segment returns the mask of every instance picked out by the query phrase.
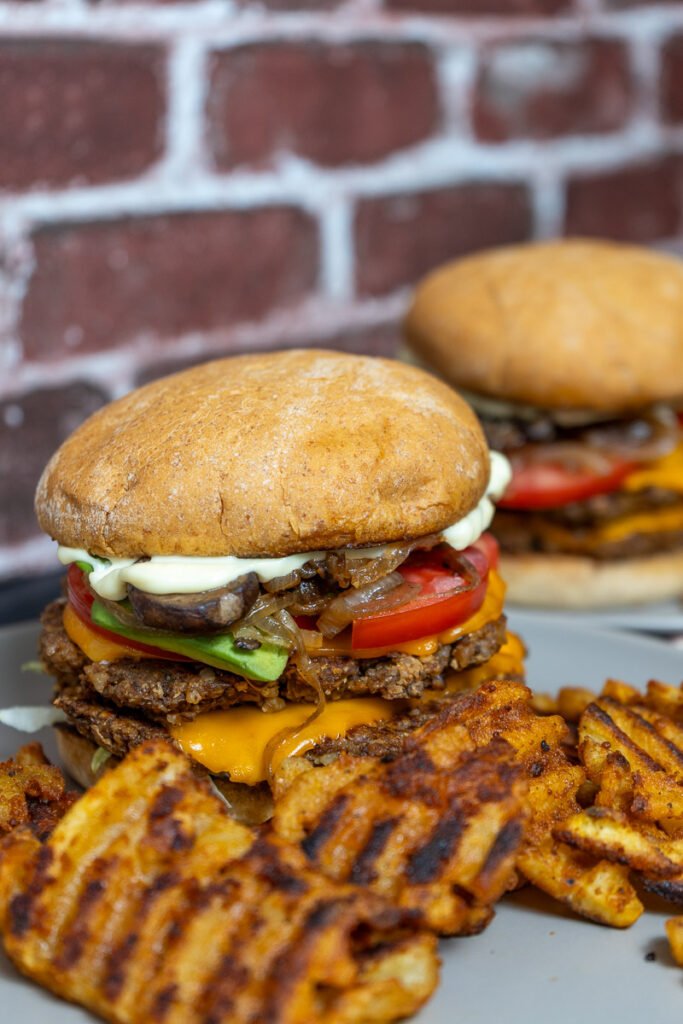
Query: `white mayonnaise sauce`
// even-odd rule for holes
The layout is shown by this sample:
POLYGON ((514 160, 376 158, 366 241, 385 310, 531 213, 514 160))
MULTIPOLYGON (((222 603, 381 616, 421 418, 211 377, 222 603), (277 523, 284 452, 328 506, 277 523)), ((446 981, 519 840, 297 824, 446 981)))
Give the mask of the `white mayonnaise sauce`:
MULTIPOLYGON (((94 566, 88 580, 94 591, 105 599, 121 600, 125 597, 127 582, 151 594, 196 593, 217 588, 246 573, 254 572, 263 583, 284 576, 304 565, 308 561, 322 558, 325 553, 320 551, 300 553, 278 558, 241 558, 233 556, 207 557, 177 556, 153 556, 144 562, 129 558, 101 559, 82 549, 58 546, 58 560, 65 565, 79 561, 86 562, 94 566)), ((487 491, 477 506, 466 516, 441 532, 447 543, 457 550, 462 550, 475 542, 490 524, 494 513, 493 501, 501 497, 511 479, 511 469, 508 460, 500 453, 490 452, 491 471, 487 491)), ((378 557, 382 552, 383 546, 360 549, 368 558, 378 557)))

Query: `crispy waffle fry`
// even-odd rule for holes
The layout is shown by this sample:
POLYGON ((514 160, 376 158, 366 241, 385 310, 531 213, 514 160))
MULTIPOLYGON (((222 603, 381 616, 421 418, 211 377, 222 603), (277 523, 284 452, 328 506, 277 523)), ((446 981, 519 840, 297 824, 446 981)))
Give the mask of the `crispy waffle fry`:
POLYGON ((557 838, 588 854, 601 857, 640 874, 645 888, 677 903, 683 902, 683 727, 675 720, 680 713, 680 690, 655 681, 649 682, 646 695, 618 680, 608 680, 600 697, 588 705, 580 719, 578 752, 590 779, 597 789, 594 806, 572 816, 553 830, 557 838))
POLYGON ((40 838, 47 836, 77 796, 65 790, 64 779, 59 770, 49 764, 39 743, 31 743, 21 748, 13 758, 5 762, 0 762, 0 834, 7 832, 23 824, 29 825, 40 838))
POLYGON ((678 965, 683 967, 683 917, 675 917, 665 921, 665 927, 670 948, 673 958, 678 965))
POLYGON ((68 811, 44 845, 23 827, 12 832, 0 843, 0 924, 7 954, 24 973, 59 994, 118 1024, 163 1020, 167 1024, 261 1020, 282 1024, 391 1021, 413 1013, 430 995, 438 979, 433 936, 417 930, 410 917, 375 895, 351 885, 336 885, 311 870, 300 851, 272 835, 260 834, 230 820, 220 800, 193 773, 186 758, 158 740, 136 748, 118 767, 110 771, 68 811))
POLYGON ((274 829, 284 838, 300 844, 312 863, 331 878, 361 882, 403 907, 419 910, 427 925, 442 934, 470 934, 481 930, 492 917, 492 905, 509 886, 526 816, 522 772, 513 762, 513 749, 497 738, 478 749, 459 720, 458 709, 472 697, 468 694, 447 705, 436 718, 407 738, 403 752, 391 764, 345 755, 326 767, 297 772, 295 778, 280 778, 276 791, 274 829))
POLYGON ((643 907, 628 879, 627 871, 617 865, 580 853, 553 839, 552 832, 555 827, 580 810, 576 795, 585 786, 585 773, 581 765, 571 764, 565 749, 569 734, 566 724, 559 716, 538 717, 531 706, 529 691, 522 684, 496 683, 481 688, 479 713, 472 714, 468 727, 478 742, 486 742, 494 735, 506 739, 515 750, 527 777, 530 814, 525 837, 517 859, 518 868, 529 881, 576 912, 593 920, 616 927, 628 927, 642 913, 643 907))
POLYGON ((324 768, 287 770, 276 791, 275 830, 302 845, 311 860, 334 879, 362 878, 403 905, 419 908, 430 926, 445 934, 466 934, 482 928, 491 915, 490 905, 514 882, 513 861, 529 880, 587 917, 621 928, 633 922, 643 909, 623 869, 553 841, 552 828, 580 809, 575 795, 586 782, 584 769, 570 762, 564 749, 568 728, 559 716, 539 717, 531 707, 531 693, 521 682, 497 681, 456 697, 440 715, 405 741, 404 754, 389 766, 346 757, 324 768), (490 849, 506 850, 496 874, 490 875, 490 849), (428 885, 416 877, 411 866, 418 862, 426 866, 430 858, 428 885), (490 796, 482 783, 486 777, 496 782, 490 796), (521 792, 526 809, 513 807, 521 792), (460 834, 452 838, 459 820, 460 834), (507 794, 501 782, 508 777, 507 794), (441 850, 440 864, 433 856, 441 850))

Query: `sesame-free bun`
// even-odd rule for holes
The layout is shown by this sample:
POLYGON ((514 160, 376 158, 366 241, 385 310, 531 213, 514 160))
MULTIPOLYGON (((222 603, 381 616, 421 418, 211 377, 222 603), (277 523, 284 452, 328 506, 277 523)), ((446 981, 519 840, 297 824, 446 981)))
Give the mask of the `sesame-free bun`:
POLYGON ((217 360, 152 383, 99 410, 73 433, 50 460, 37 487, 36 510, 41 527, 61 544, 105 557, 140 557, 148 555, 267 556, 410 539, 443 529, 475 508, 489 480, 488 444, 473 412, 447 385, 421 370, 389 360, 318 350, 295 350, 217 360))
POLYGON ((546 553, 512 555, 501 554, 500 571, 507 584, 507 599, 509 603, 534 607, 577 610, 613 606, 624 606, 668 599, 683 595, 683 550, 639 558, 601 562, 587 557, 559 555, 546 553))
POLYGON ((452 262, 431 273, 418 287, 406 323, 407 340, 422 361, 455 385, 481 395, 549 409, 577 409, 604 412, 626 411, 660 400, 683 398, 683 261, 636 246, 589 240, 565 240, 500 248, 452 262))

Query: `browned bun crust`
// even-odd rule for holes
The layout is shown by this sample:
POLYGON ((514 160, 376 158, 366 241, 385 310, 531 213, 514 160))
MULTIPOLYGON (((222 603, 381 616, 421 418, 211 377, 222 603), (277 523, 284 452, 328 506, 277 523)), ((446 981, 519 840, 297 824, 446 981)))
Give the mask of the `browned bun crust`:
POLYGON ((138 557, 159 554, 206 556, 281 556, 297 552, 410 539, 441 530, 469 512, 479 502, 489 479, 489 458, 485 439, 474 413, 448 386, 421 370, 394 361, 319 350, 296 350, 218 360, 149 384, 102 409, 76 430, 51 459, 38 485, 36 509, 41 528, 65 546, 84 548, 98 556, 138 557))
MULTIPOLYGON (((68 725, 60 724, 55 729, 58 750, 62 768, 78 783, 84 788, 89 788, 110 768, 119 763, 119 758, 111 756, 95 774, 92 769, 92 759, 98 748, 90 739, 82 736, 73 728, 68 725)), ((222 778, 212 776, 212 780, 226 801, 232 817, 248 825, 260 824, 272 817, 273 809, 273 801, 270 789, 266 783, 254 786, 231 782, 222 778)))
POLYGON ((501 555, 501 574, 507 582, 507 598, 509 603, 537 607, 563 609, 584 609, 645 603, 683 595, 683 551, 611 562, 599 562, 586 557, 548 554, 501 555))
POLYGON ((683 263, 678 259, 640 247, 593 240, 565 240, 500 248, 447 264, 431 273, 418 287, 406 323, 407 340, 424 362, 453 384, 482 395, 552 409, 583 409, 601 411, 625 411, 659 400, 677 400, 683 396, 683 263))

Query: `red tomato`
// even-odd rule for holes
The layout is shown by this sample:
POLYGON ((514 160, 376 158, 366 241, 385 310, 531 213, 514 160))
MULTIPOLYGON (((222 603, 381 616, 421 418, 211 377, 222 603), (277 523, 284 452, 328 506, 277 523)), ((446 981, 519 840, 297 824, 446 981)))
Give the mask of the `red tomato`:
POLYGON ((441 632, 466 620, 480 608, 486 595, 488 573, 491 563, 485 548, 493 551, 493 545, 486 541, 461 552, 475 566, 482 579, 474 588, 465 590, 467 582, 464 576, 448 564, 443 546, 427 551, 416 551, 397 570, 406 581, 420 585, 421 592, 414 600, 394 611, 354 621, 352 625, 352 648, 358 650, 384 647, 417 639, 441 632))
POLYGON ((618 489, 623 481, 636 468, 634 463, 623 461, 615 461, 606 473, 591 472, 587 470, 573 471, 561 465, 523 463, 512 457, 513 474, 512 480, 498 506, 502 508, 529 510, 556 508, 575 501, 584 500, 598 494, 606 494, 618 489))
POLYGON ((160 659, 179 661, 192 661, 185 656, 162 650, 154 646, 143 643, 121 636, 94 623, 91 619, 91 609, 94 598, 87 584, 85 573, 74 564, 70 564, 67 571, 67 593, 69 602, 77 616, 95 633, 113 642, 121 644, 160 659))

